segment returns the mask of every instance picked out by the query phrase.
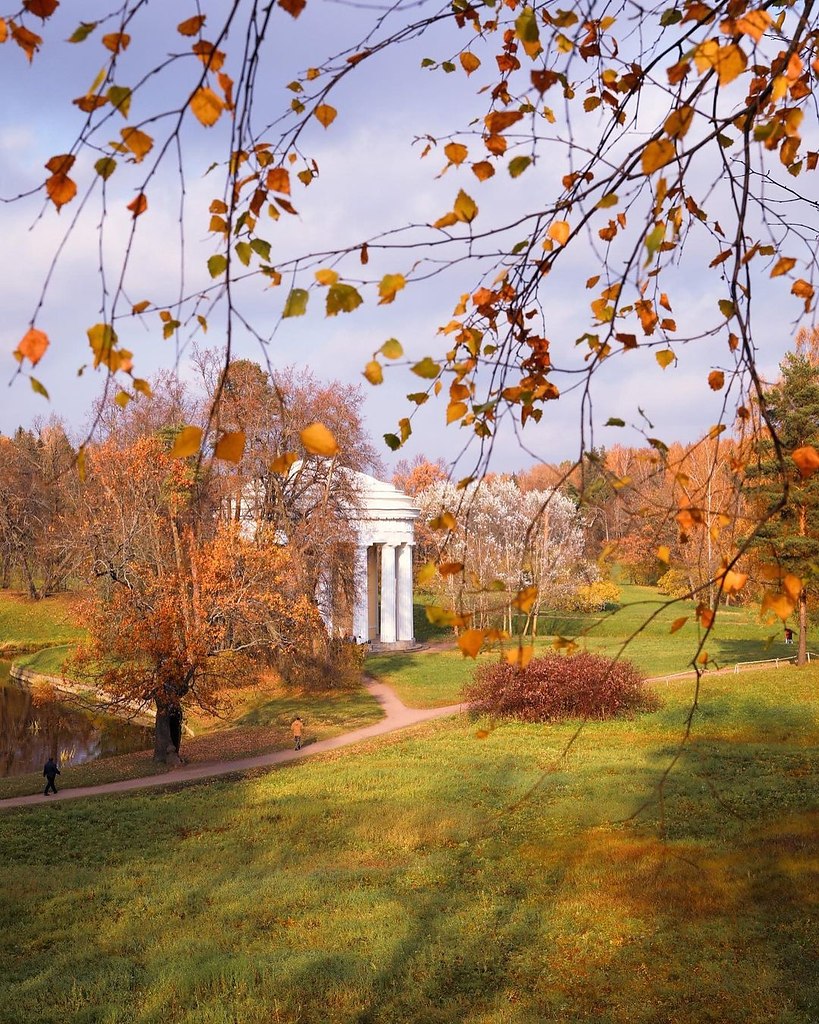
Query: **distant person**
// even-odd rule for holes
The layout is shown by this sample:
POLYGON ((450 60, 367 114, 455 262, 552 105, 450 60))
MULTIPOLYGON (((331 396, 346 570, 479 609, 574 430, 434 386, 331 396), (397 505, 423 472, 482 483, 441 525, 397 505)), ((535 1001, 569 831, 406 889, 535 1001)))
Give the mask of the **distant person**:
POLYGON ((301 750, 303 731, 303 722, 300 716, 297 716, 291 725, 291 730, 295 743, 295 750, 301 750))
POLYGON ((793 644, 793 630, 790 628, 785 628, 785 644, 793 644))
POLYGON ((61 774, 59 767, 51 756, 44 765, 43 774, 47 781, 44 791, 44 795, 49 795, 50 790, 57 794, 55 783, 56 776, 61 774))

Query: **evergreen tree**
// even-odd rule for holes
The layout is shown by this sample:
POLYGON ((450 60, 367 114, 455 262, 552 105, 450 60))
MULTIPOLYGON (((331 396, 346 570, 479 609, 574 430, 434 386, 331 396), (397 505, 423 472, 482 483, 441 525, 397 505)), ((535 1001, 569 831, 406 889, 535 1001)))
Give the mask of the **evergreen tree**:
POLYGON ((764 431, 757 444, 757 463, 748 475, 753 498, 762 520, 753 544, 765 552, 781 571, 799 579, 801 587, 789 586, 786 577, 782 597, 784 605, 771 605, 781 610, 789 603, 798 608, 798 665, 806 663, 807 645, 808 598, 819 590, 819 473, 803 476, 791 454, 807 446, 819 447, 819 364, 802 354, 790 353, 781 365, 782 378, 767 394, 769 417, 776 441, 770 431, 764 431))

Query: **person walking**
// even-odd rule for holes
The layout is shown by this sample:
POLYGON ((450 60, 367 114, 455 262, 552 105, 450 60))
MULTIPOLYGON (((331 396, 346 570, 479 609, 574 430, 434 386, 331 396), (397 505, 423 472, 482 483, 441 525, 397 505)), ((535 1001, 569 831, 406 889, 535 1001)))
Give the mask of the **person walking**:
POLYGON ((49 795, 50 790, 57 794, 55 783, 56 776, 61 774, 59 767, 53 758, 49 757, 44 766, 43 773, 47 780, 43 795, 49 795))
POLYGON ((303 731, 303 722, 300 716, 297 716, 291 725, 291 730, 295 743, 295 750, 301 750, 303 731))

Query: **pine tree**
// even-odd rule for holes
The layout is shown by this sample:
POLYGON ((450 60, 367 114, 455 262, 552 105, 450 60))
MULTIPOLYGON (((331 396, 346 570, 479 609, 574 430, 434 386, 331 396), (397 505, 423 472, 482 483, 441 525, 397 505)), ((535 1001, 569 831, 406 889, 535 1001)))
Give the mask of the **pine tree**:
POLYGON ((819 473, 803 477, 797 464, 791 457, 792 453, 808 446, 819 447, 819 364, 802 354, 790 353, 781 365, 782 378, 767 393, 769 421, 774 434, 767 430, 757 443, 757 461, 753 471, 748 474, 752 496, 762 520, 753 543, 764 552, 780 569, 780 574, 790 574, 801 581, 801 586, 783 586, 783 600, 798 608, 798 665, 806 664, 807 656, 808 599, 819 590, 819 473))

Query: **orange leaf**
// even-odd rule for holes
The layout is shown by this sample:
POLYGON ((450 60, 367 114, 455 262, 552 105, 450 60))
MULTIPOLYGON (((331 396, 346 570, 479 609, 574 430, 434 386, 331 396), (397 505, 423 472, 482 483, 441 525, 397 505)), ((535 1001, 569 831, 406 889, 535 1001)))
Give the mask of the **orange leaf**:
POLYGON ((763 599, 761 607, 761 615, 765 615, 768 610, 772 612, 783 621, 791 615, 797 603, 784 593, 766 593, 763 599))
POLYGON ((548 230, 548 237, 552 239, 562 246, 566 243, 570 235, 571 231, 569 223, 565 221, 555 221, 550 226, 548 230))
POLYGON ((791 457, 796 464, 802 478, 806 479, 819 469, 819 452, 812 446, 807 445, 799 448, 792 452, 791 457))
POLYGON ((786 274, 796 265, 796 258, 785 257, 781 257, 777 262, 771 272, 770 276, 772 278, 786 274))
POLYGON ((696 607, 696 614, 699 622, 703 629, 710 629, 714 622, 715 614, 713 610, 705 605, 701 604, 696 607))
POLYGON ((74 181, 65 174, 54 174, 46 180, 45 186, 48 195, 58 210, 73 199, 77 192, 77 187, 74 181))
POLYGON ((480 67, 481 62, 480 62, 479 58, 470 52, 465 52, 460 54, 459 60, 467 75, 469 75, 480 67))
POLYGON ((444 153, 451 164, 458 165, 464 162, 468 155, 468 150, 465 145, 455 142, 450 142, 444 148, 444 153))
POLYGON ((517 610, 525 614, 529 613, 533 607, 538 595, 538 589, 534 586, 528 586, 520 590, 512 602, 512 607, 517 610))
POLYGON ((331 123, 336 119, 337 113, 336 109, 329 105, 325 104, 318 105, 314 112, 315 116, 323 126, 324 128, 328 128, 331 123))
POLYGON ((517 122, 522 119, 523 115, 521 111, 494 111, 485 117, 485 123, 490 135, 494 135, 498 134, 517 122))
POLYGON ((144 213, 148 206, 147 198, 144 193, 139 193, 132 202, 127 205, 127 209, 131 211, 134 219, 144 213))
POLYGON ((266 187, 270 190, 280 194, 291 195, 290 178, 289 172, 286 168, 280 167, 269 170, 266 177, 266 187))
POLYGON ((0 17, 0 44, 4 43, 8 37, 8 27, 5 19, 0 17))
POLYGON ((441 576, 457 575, 458 573, 462 572, 464 568, 464 563, 455 561, 457 562, 449 562, 438 564, 438 571, 441 576))
POLYGON ((124 145, 134 156, 135 162, 141 162, 153 146, 153 140, 151 136, 133 127, 127 127, 120 130, 124 145))
POLYGON ((294 18, 298 17, 306 5, 306 0, 278 0, 278 5, 294 18))
POLYGON ((170 453, 172 458, 185 458, 197 454, 200 449, 202 440, 203 432, 200 428, 193 426, 186 426, 177 435, 172 449, 170 453))
POLYGON ((684 626, 687 621, 687 616, 675 619, 670 628, 669 632, 672 634, 676 632, 684 626))
POLYGON ((223 434, 215 446, 214 453, 215 458, 235 463, 239 463, 243 457, 245 445, 245 434, 242 430, 223 434))
POLYGON ((476 658, 482 646, 484 638, 484 634, 483 630, 475 629, 469 629, 464 632, 458 637, 457 642, 458 646, 465 657, 476 658))
POLYGON ((116 54, 126 49, 130 43, 131 39, 130 35, 126 33, 111 33, 103 36, 101 41, 105 47, 109 49, 112 53, 116 54))
POLYGON ((218 72, 224 66, 225 54, 221 51, 217 50, 212 42, 205 40, 199 40, 190 47, 193 53, 198 56, 201 62, 214 72, 218 72))
POLYGON ((14 353, 15 357, 21 362, 23 358, 28 358, 33 366, 39 362, 49 345, 49 337, 43 332, 34 328, 30 328, 23 337, 19 343, 14 353))
POLYGON ((184 36, 192 36, 196 35, 204 24, 206 19, 206 15, 195 15, 179 23, 177 27, 177 31, 184 36))
POLYGON ((315 421, 300 432, 301 442, 308 453, 325 457, 334 457, 339 451, 337 442, 331 431, 323 424, 315 421))
POLYGON ((41 37, 22 26, 19 26, 12 23, 12 36, 17 45, 21 47, 27 56, 30 63, 33 59, 34 53, 38 50, 43 41, 41 37))
POLYGON ((440 515, 430 520, 428 525, 433 531, 446 530, 454 530, 457 524, 455 516, 447 510, 440 515))
POLYGON ((207 127, 214 125, 218 120, 224 108, 224 104, 221 98, 209 87, 203 87, 196 90, 190 101, 190 106, 192 111, 201 124, 207 127))
POLYGON ((23 0, 23 7, 32 14, 44 20, 51 16, 59 5, 59 0, 23 0))
POLYGON ((708 383, 710 388, 715 391, 718 391, 722 389, 724 385, 724 374, 722 371, 714 370, 708 375, 708 383))
POLYGON ((279 475, 287 475, 292 465, 299 460, 298 453, 290 451, 278 456, 271 462, 270 467, 271 471, 279 475))
POLYGON ((472 171, 480 181, 486 180, 494 175, 495 171, 491 163, 487 161, 481 161, 472 165, 472 171))

